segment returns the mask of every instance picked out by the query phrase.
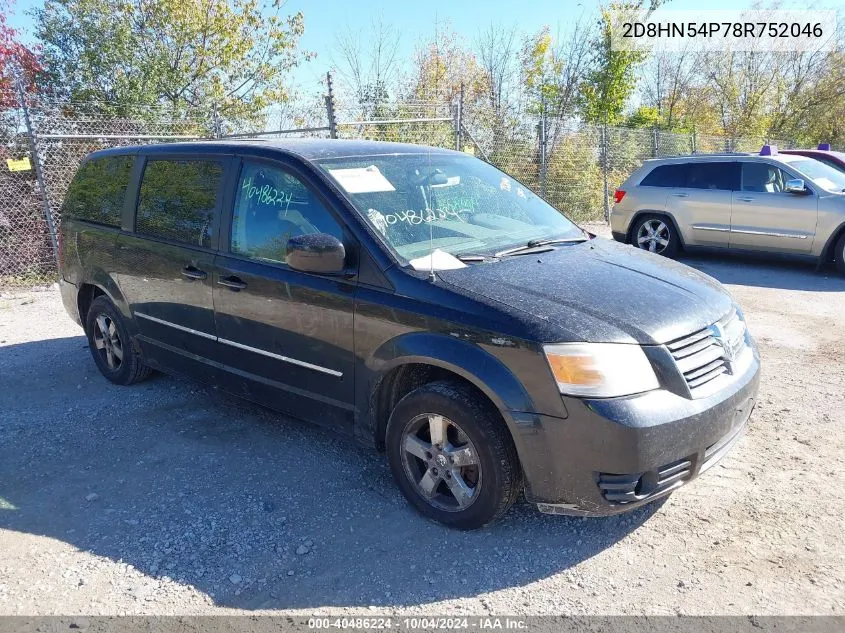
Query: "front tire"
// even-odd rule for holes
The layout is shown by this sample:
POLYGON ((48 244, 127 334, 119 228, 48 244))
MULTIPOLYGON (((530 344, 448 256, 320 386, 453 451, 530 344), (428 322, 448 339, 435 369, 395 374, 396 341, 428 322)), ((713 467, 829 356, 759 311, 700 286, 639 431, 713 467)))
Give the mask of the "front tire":
POLYGON ((404 496, 421 514, 447 525, 461 529, 475 529, 501 518, 514 503, 522 487, 522 474, 513 440, 499 414, 491 404, 467 386, 452 381, 438 381, 421 387, 403 397, 392 412, 387 428, 386 445, 389 463, 394 477, 404 496))
POLYGON ((143 364, 140 356, 133 346, 122 316, 112 302, 106 296, 99 296, 92 302, 86 318, 86 332, 91 353, 97 367, 106 378, 115 384, 130 385, 145 379, 151 373, 151 369, 143 364))
POLYGON ((637 248, 668 257, 673 258, 678 254, 680 240, 673 222, 664 216, 651 214, 647 214, 639 217, 631 232, 631 244, 637 248))

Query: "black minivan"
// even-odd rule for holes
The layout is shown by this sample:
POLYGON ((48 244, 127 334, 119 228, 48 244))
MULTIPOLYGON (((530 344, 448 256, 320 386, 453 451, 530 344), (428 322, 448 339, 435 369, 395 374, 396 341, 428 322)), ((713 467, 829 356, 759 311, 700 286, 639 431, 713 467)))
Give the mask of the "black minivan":
POLYGON ((602 516, 634 508, 670 493, 718 461, 741 436, 754 405, 759 379, 759 356, 740 309, 717 281, 684 265, 586 233, 519 182, 485 162, 461 152, 395 143, 305 139, 293 141, 215 141, 120 148, 96 152, 86 158, 69 188, 63 210, 60 252, 62 297, 67 310, 85 329, 95 363, 108 380, 128 386, 155 369, 191 377, 384 450, 402 493, 423 514, 458 528, 476 528, 503 515, 521 492, 543 512, 602 516))

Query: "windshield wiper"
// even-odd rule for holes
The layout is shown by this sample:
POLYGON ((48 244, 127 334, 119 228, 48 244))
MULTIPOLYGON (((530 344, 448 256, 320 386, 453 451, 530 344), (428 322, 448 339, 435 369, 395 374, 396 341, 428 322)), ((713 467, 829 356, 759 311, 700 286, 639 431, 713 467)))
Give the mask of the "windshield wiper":
POLYGON ((489 257, 484 255, 470 254, 463 254, 454 256, 458 259, 463 262, 481 262, 486 261, 489 257))
POLYGON ((554 244, 571 243, 578 243, 588 241, 589 237, 583 236, 582 237, 570 238, 540 239, 531 240, 523 245, 503 250, 494 254, 494 257, 502 257, 512 255, 536 253, 537 252, 545 252, 553 249, 547 248, 554 244))

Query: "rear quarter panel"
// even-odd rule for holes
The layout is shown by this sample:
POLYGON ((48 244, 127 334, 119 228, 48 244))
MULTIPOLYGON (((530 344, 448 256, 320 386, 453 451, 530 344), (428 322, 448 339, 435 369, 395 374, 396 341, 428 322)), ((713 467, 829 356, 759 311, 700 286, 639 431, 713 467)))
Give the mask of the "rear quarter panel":
POLYGON ((611 229, 613 232, 627 234, 637 216, 644 212, 666 212, 667 206, 667 188, 639 186, 639 182, 659 164, 646 163, 631 174, 619 188, 626 192, 621 202, 613 206, 610 216, 611 229))

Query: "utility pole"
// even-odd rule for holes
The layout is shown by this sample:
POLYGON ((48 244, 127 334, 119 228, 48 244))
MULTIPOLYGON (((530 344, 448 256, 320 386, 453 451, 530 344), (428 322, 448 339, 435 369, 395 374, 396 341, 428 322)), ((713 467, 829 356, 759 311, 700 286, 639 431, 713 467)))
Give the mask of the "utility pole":
POLYGON ((46 224, 50 237, 54 257, 58 266, 58 244, 56 227, 51 212, 38 146, 38 142, 27 104, 25 91, 19 74, 16 74, 15 79, 21 106, 23 111, 25 124, 28 136, 35 169, 37 182, 41 193, 43 210, 46 224))
POLYGON ((334 103, 332 81, 331 73, 327 71, 326 75, 327 89, 327 93, 325 97, 326 108, 330 138, 335 139, 337 138, 337 129, 334 108, 334 103))

